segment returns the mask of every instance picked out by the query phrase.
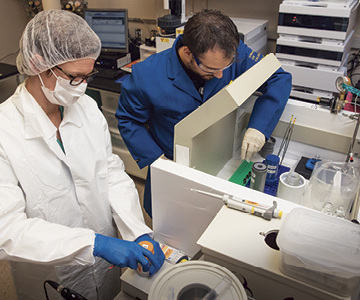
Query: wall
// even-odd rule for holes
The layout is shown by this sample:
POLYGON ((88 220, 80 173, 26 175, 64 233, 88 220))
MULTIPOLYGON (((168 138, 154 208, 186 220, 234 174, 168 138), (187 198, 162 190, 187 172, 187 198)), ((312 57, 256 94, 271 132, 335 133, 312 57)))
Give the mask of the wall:
MULTIPOLYGON (((221 10, 228 14, 231 17, 239 17, 261 19, 265 19, 270 21, 269 30, 276 31, 279 4, 283 1, 281 0, 261 0, 245 1, 223 0, 222 1, 216 0, 201 1, 195 0, 188 0, 186 3, 186 15, 189 16, 195 12, 199 11, 204 8, 213 8, 221 10)), ((169 13, 163 9, 163 0, 124 0, 120 1, 116 0, 89 0, 88 3, 90 8, 128 8, 129 14, 129 18, 138 18, 151 20, 154 22, 148 24, 152 29, 156 29, 155 20, 159 17, 169 13)), ((130 34, 134 36, 135 28, 144 28, 142 36, 149 37, 149 31, 143 23, 135 24, 130 21, 130 34)))
MULTIPOLYGON (((6 2, 6 6, 0 10, 0 58, 1 62, 10 64, 15 65, 16 58, 19 45, 19 41, 22 33, 28 21, 27 14, 23 8, 23 0, 12 0, 6 2), (11 55, 2 60, 1 59, 9 54, 11 55)), ((5 100, 14 93, 17 84, 15 78, 10 79, 2 82, 0 82, 0 102, 5 100)))
MULTIPOLYGON (((232 17, 239 17, 261 19, 269 20, 269 31, 268 52, 274 52, 277 35, 276 32, 279 6, 282 0, 241 0, 186 0, 186 15, 189 16, 194 12, 199 11, 204 8, 211 8, 220 9, 232 17)), ((91 8, 128 8, 130 20, 133 20, 129 23, 130 33, 134 37, 136 27, 142 29, 142 40, 146 37, 150 37, 150 30, 156 29, 156 19, 168 13, 163 8, 163 0, 88 0, 88 6, 91 8)), ((0 11, 0 38, 1 42, 0 51, 0 59, 9 54, 17 51, 19 40, 28 20, 27 14, 23 8, 24 0, 12 0, 7 2, 6 7, 0 11)), ((16 80, 11 80, 7 82, 0 83, 0 103, 12 94, 16 87, 16 80)), ((355 24, 356 37, 353 44, 353 48, 360 48, 360 11, 359 9, 356 26, 355 24)), ((13 54, 0 62, 15 64, 16 54, 13 54)))
MULTIPOLYGON (((277 36, 276 29, 277 27, 279 6, 283 0, 196 0, 186 0, 186 15, 188 16, 195 12, 199 11, 204 8, 212 8, 221 10, 226 13, 231 17, 239 17, 269 20, 269 39, 268 52, 274 52, 277 36)), ((163 0, 88 0, 89 7, 98 8, 102 7, 123 8, 129 8, 129 18, 135 18, 150 19, 154 21, 158 17, 168 13, 162 9, 163 0)), ((358 12, 357 22, 355 26, 355 34, 356 38, 353 44, 355 48, 360 48, 360 9, 358 12)), ((134 36, 135 28, 141 28, 144 36, 149 38, 149 31, 145 25, 140 23, 130 23, 130 34, 134 36)), ((157 27, 153 24, 149 24, 152 30, 157 27)))

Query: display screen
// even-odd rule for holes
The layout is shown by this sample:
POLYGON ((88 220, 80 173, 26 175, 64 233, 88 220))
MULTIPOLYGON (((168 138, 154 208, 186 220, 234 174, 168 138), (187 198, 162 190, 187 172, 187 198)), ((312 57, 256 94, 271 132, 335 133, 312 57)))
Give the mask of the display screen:
POLYGON ((279 19, 278 26, 289 26, 294 27, 315 29, 335 31, 346 32, 349 22, 349 18, 334 17, 318 16, 310 15, 306 15, 287 13, 279 13, 279 19))
POLYGON ((84 17, 86 21, 89 25, 99 37, 101 41, 102 47, 102 52, 113 52, 128 53, 128 14, 127 9, 109 9, 105 10, 97 9, 85 9, 84 12, 84 17))

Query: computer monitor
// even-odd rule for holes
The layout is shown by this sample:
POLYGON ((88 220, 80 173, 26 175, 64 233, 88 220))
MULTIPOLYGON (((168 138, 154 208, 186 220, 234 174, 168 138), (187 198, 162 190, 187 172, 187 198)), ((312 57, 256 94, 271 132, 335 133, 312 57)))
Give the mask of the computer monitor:
POLYGON ((99 37, 101 41, 102 49, 102 53, 129 53, 128 32, 128 9, 84 9, 84 17, 86 21, 89 25, 99 37))

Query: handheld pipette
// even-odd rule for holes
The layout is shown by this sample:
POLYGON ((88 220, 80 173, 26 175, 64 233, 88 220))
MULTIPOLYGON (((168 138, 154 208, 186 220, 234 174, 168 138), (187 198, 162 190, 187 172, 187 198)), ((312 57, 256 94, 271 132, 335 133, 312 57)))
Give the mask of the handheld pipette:
POLYGON ((249 213, 262 217, 267 220, 271 220, 273 218, 281 218, 283 213, 283 212, 277 209, 277 202, 273 200, 273 206, 269 207, 255 202, 239 198, 228 194, 220 195, 216 194, 195 189, 191 189, 192 191, 212 197, 223 200, 224 204, 230 208, 249 213))

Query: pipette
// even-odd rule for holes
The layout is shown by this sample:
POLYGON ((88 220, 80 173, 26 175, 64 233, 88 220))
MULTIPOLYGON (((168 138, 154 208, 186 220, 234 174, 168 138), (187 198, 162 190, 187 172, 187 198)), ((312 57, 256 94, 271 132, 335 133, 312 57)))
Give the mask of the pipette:
POLYGON ((273 206, 269 207, 252 201, 239 198, 228 194, 220 195, 216 194, 195 189, 191 189, 192 191, 212 197, 223 200, 224 204, 230 208, 249 213, 262 217, 267 220, 271 220, 273 218, 281 218, 283 213, 283 212, 277 209, 277 202, 273 200, 273 206))

